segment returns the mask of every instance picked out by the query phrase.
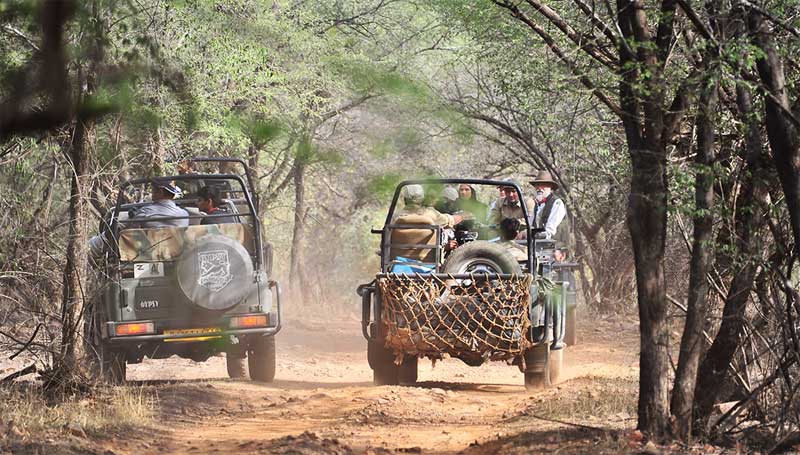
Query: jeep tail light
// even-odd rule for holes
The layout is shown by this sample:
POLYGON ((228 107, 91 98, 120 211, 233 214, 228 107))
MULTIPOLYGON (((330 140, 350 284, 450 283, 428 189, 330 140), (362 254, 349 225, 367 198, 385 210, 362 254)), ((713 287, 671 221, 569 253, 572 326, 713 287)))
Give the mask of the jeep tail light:
POLYGON ((115 327, 115 332, 116 336, 125 336, 136 335, 151 334, 155 332, 154 323, 152 322, 144 322, 140 323, 127 323, 117 324, 115 327))
POLYGON ((268 325, 268 315, 250 315, 246 316, 235 316, 230 319, 230 328, 243 328, 264 327, 268 325))

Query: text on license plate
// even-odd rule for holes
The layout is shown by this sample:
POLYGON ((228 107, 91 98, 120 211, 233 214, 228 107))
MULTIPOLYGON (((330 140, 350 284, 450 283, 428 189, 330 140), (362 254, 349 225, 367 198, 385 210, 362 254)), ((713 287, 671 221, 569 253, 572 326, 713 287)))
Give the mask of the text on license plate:
POLYGON ((139 278, 164 277, 164 264, 159 262, 154 263, 135 263, 133 273, 134 271, 134 278, 139 278))
POLYGON ((194 328, 190 329, 176 329, 164 330, 164 335, 172 336, 179 335, 201 335, 221 333, 223 329, 219 328, 194 328))

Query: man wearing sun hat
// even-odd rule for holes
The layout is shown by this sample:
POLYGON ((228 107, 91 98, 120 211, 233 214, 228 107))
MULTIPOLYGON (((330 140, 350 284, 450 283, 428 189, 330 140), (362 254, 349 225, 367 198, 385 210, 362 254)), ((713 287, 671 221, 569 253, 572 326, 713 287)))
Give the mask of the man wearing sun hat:
POLYGON ((568 230, 567 223, 561 223, 565 218, 567 212, 564 202, 552 192, 558 189, 558 184, 552 177, 548 171, 539 171, 529 183, 535 188, 535 199, 536 203, 533 213, 533 226, 545 229, 544 237, 548 239, 554 239, 558 242, 564 244, 568 243, 568 230))
MULTIPOLYGON (((169 182, 165 181, 154 181, 152 185, 152 202, 135 209, 130 215, 131 219, 136 219, 158 217, 186 217, 190 216, 187 211, 177 206, 173 200, 177 196, 181 195, 181 190, 169 182)), ((188 217, 182 219, 144 221, 128 227, 156 228, 167 227, 184 227, 189 225, 188 217)))

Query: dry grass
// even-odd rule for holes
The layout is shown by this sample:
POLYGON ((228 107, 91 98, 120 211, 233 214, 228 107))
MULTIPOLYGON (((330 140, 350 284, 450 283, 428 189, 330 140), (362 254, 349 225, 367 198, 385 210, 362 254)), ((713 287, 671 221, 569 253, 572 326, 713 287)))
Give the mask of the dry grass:
POLYGON ((43 433, 82 432, 92 435, 102 435, 110 432, 124 429, 150 426, 156 411, 157 398, 151 391, 136 387, 115 387, 95 389, 90 397, 63 397, 55 399, 45 397, 40 389, 31 387, 23 388, 0 388, 0 426, 11 426, 22 436, 31 436, 43 433))
POLYGON ((625 426, 627 421, 635 421, 638 389, 638 381, 633 378, 620 378, 588 377, 581 380, 582 384, 566 393, 560 392, 548 397, 544 397, 531 405, 525 414, 534 415, 548 419, 564 420, 574 422, 604 422, 612 424, 611 426, 625 426))

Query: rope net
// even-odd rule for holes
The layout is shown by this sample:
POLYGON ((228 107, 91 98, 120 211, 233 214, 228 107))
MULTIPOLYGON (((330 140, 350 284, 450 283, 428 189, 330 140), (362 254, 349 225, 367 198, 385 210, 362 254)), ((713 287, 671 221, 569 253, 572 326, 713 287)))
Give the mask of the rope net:
POLYGON ((425 356, 436 359, 448 356, 479 361, 492 360, 509 360, 519 357, 531 344, 526 336, 530 323, 528 311, 532 276, 528 274, 503 278, 481 279, 455 279, 450 276, 389 274, 377 280, 383 303, 381 320, 386 334, 385 346, 393 350, 399 360, 404 355, 425 356))

